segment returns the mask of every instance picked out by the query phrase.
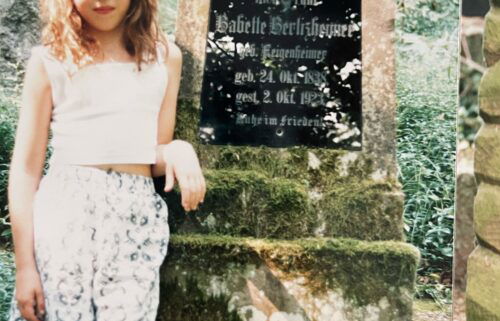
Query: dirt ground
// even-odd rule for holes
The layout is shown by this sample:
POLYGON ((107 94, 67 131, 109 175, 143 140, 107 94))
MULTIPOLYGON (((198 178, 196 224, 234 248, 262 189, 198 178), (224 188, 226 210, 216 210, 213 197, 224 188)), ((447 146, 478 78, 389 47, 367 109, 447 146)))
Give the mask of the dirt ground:
POLYGON ((419 300, 414 303, 414 308, 413 319, 412 321, 452 321, 452 306, 448 305, 443 307, 438 306, 438 305, 431 301, 427 301, 419 300))

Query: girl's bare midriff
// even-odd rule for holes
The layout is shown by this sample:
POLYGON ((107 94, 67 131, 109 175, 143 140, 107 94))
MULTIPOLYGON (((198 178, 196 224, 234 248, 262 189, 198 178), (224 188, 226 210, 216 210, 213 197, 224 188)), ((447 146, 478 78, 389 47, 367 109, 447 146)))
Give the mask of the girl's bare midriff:
POLYGON ((151 165, 149 164, 97 164, 95 165, 83 165, 81 166, 86 166, 98 168, 103 170, 107 170, 112 169, 110 170, 140 175, 151 177, 151 165))

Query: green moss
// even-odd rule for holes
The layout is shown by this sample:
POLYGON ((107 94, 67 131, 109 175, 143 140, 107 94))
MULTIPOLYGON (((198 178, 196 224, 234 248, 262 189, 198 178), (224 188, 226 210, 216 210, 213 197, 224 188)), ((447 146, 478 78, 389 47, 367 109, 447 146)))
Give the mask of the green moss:
MULTIPOLYGON (((202 144, 198 138, 197 134, 199 122, 199 111, 198 107, 200 103, 196 100, 182 99, 178 101, 175 137, 189 141, 195 148, 204 169, 224 169, 253 170, 261 172, 271 177, 280 177, 292 179, 305 179, 319 184, 328 182, 333 178, 339 176, 341 168, 338 161, 340 157, 346 155, 348 151, 320 148, 312 148, 301 146, 286 148, 274 148, 263 146, 248 146, 212 145, 202 144), (315 170, 308 168, 308 152, 316 155, 321 162, 320 168, 315 170)), ((364 179, 373 172, 373 161, 362 153, 357 153, 359 157, 347 168, 347 175, 364 179)), ((310 186, 318 185, 314 183, 310 186)))
POLYGON ((307 180, 294 180, 277 177, 271 178, 260 172, 249 170, 206 170, 207 192, 204 202, 196 212, 186 213, 182 207, 179 188, 166 195, 170 216, 170 224, 173 233, 184 233, 188 232, 224 234, 236 236, 247 236, 288 239, 318 235, 337 237, 348 237, 369 240, 403 240, 403 227, 402 214, 403 200, 401 194, 394 194, 392 185, 388 183, 375 183, 371 181, 356 182, 346 179, 328 182, 329 192, 317 199, 311 199, 307 190, 307 180))
POLYGON ((395 193, 392 185, 388 183, 375 183, 371 181, 363 181, 359 182, 347 181, 340 181, 335 185, 330 187, 321 200, 314 204, 316 210, 323 213, 324 219, 327 223, 325 226, 325 235, 336 237, 347 237, 368 240, 403 240, 403 194, 395 193))
POLYGON ((180 190, 176 189, 166 196, 171 215, 170 222, 173 232, 218 233, 222 234, 286 239, 317 235, 354 238, 366 240, 403 240, 403 202, 398 181, 385 180, 382 184, 371 179, 374 170, 372 157, 364 153, 320 148, 307 148, 302 146, 280 148, 200 144, 197 135, 199 103, 194 100, 179 100, 176 136, 191 142, 196 150, 209 185, 204 203, 197 212, 186 214, 181 205, 180 190), (316 166, 311 166, 311 160, 316 160, 316 166))
POLYGON ((292 147, 287 149, 283 148, 273 148, 262 146, 258 147, 238 146, 222 146, 218 157, 211 165, 217 169, 230 169, 251 170, 263 172, 273 177, 280 177, 298 179, 308 179, 307 166, 307 149, 300 147, 292 147))
POLYGON ((188 276, 186 280, 185 284, 181 284, 177 278, 170 280, 161 280, 160 285, 160 303, 158 309, 158 316, 157 320, 162 321, 218 321, 222 320, 227 321, 243 321, 236 311, 228 311, 228 304, 230 297, 224 294, 214 295, 206 295, 199 286, 196 279, 188 276))
POLYGON ((197 128, 199 125, 199 119, 200 113, 198 108, 199 102, 193 100, 183 99, 179 99, 177 103, 176 114, 176 123, 175 130, 174 134, 175 138, 185 140, 190 142, 198 146, 197 132, 197 128))
POLYGON ((480 83, 478 94, 480 99, 487 98, 491 98, 495 99, 498 98, 500 89, 500 83, 499 79, 500 71, 500 65, 496 64, 488 69, 485 73, 480 83))
POLYGON ((195 214, 186 214, 180 204, 181 198, 178 188, 167 196, 171 224, 171 228, 174 233, 195 231, 201 233, 212 233, 234 235, 277 238, 292 238, 298 235, 311 235, 317 220, 311 209, 305 187, 294 181, 281 178, 270 178, 261 173, 253 171, 221 170, 206 170, 205 175, 207 182, 207 192, 204 203, 195 214))
POLYGON ((467 298, 466 303, 466 310, 467 320, 477 320, 500 321, 500 316, 489 310, 480 304, 473 300, 469 298, 467 298))
POLYGON ((367 242, 350 239, 310 238, 290 241, 278 240, 261 240, 252 238, 206 235, 173 235, 170 242, 170 247, 166 262, 164 275, 170 275, 169 269, 179 266, 188 273, 203 275, 205 280, 210 275, 222 275, 236 265, 242 266, 252 264, 257 266, 264 265, 283 274, 285 278, 305 277, 307 285, 312 293, 321 294, 328 290, 340 291, 354 306, 364 306, 370 304, 377 304, 382 298, 388 298, 390 304, 397 307, 399 311, 411 310, 411 293, 414 287, 416 269, 419 259, 418 251, 412 246, 401 242, 387 241, 367 242), (407 294, 401 289, 406 289, 407 294))

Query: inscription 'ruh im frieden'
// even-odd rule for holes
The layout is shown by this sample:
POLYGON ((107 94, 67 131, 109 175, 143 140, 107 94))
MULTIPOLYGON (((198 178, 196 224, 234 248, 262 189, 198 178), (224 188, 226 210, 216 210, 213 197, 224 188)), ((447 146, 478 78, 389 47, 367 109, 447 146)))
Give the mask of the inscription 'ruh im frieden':
POLYGON ((213 144, 262 145, 277 147, 300 145, 357 150, 361 149, 361 0, 314 1, 310 0, 248 0, 236 1, 212 0, 211 5, 201 99, 199 136, 203 142, 213 144))
MULTIPOLYGON (((291 5, 300 6, 316 6, 321 5, 322 1, 323 0, 283 0, 281 1, 289 6, 291 5)), ((273 5, 280 4, 280 2, 276 0, 255 0, 255 4, 262 4, 273 5)))

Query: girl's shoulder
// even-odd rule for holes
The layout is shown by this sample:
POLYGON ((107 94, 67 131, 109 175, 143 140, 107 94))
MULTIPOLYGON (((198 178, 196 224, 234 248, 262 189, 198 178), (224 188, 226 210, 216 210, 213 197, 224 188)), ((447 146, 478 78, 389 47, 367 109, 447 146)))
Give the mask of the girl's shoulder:
POLYGON ((156 41, 156 47, 157 51, 158 59, 159 62, 164 63, 166 59, 167 47, 171 46, 170 45, 168 39, 167 41, 167 45, 164 44, 160 41, 156 41))
POLYGON ((167 48, 162 44, 160 44, 161 48, 161 57, 162 62, 166 63, 169 67, 173 66, 182 65, 183 55, 181 48, 175 43, 175 39, 172 37, 167 37, 167 48))
POLYGON ((55 68, 58 68, 59 60, 51 54, 49 49, 46 45, 38 44, 31 47, 31 55, 30 59, 34 59, 35 58, 40 61, 41 61, 49 75, 52 74, 55 68))
POLYGON ((68 61, 64 62, 59 59, 52 54, 49 46, 41 44, 36 44, 31 49, 31 55, 36 57, 40 59, 47 70, 49 75, 57 72, 61 70, 70 70, 76 68, 68 61))
POLYGON ((51 61, 58 62, 59 60, 51 54, 49 47, 45 45, 41 44, 37 44, 37 45, 32 46, 31 51, 31 55, 35 55, 45 60, 46 59, 50 60, 51 61))

